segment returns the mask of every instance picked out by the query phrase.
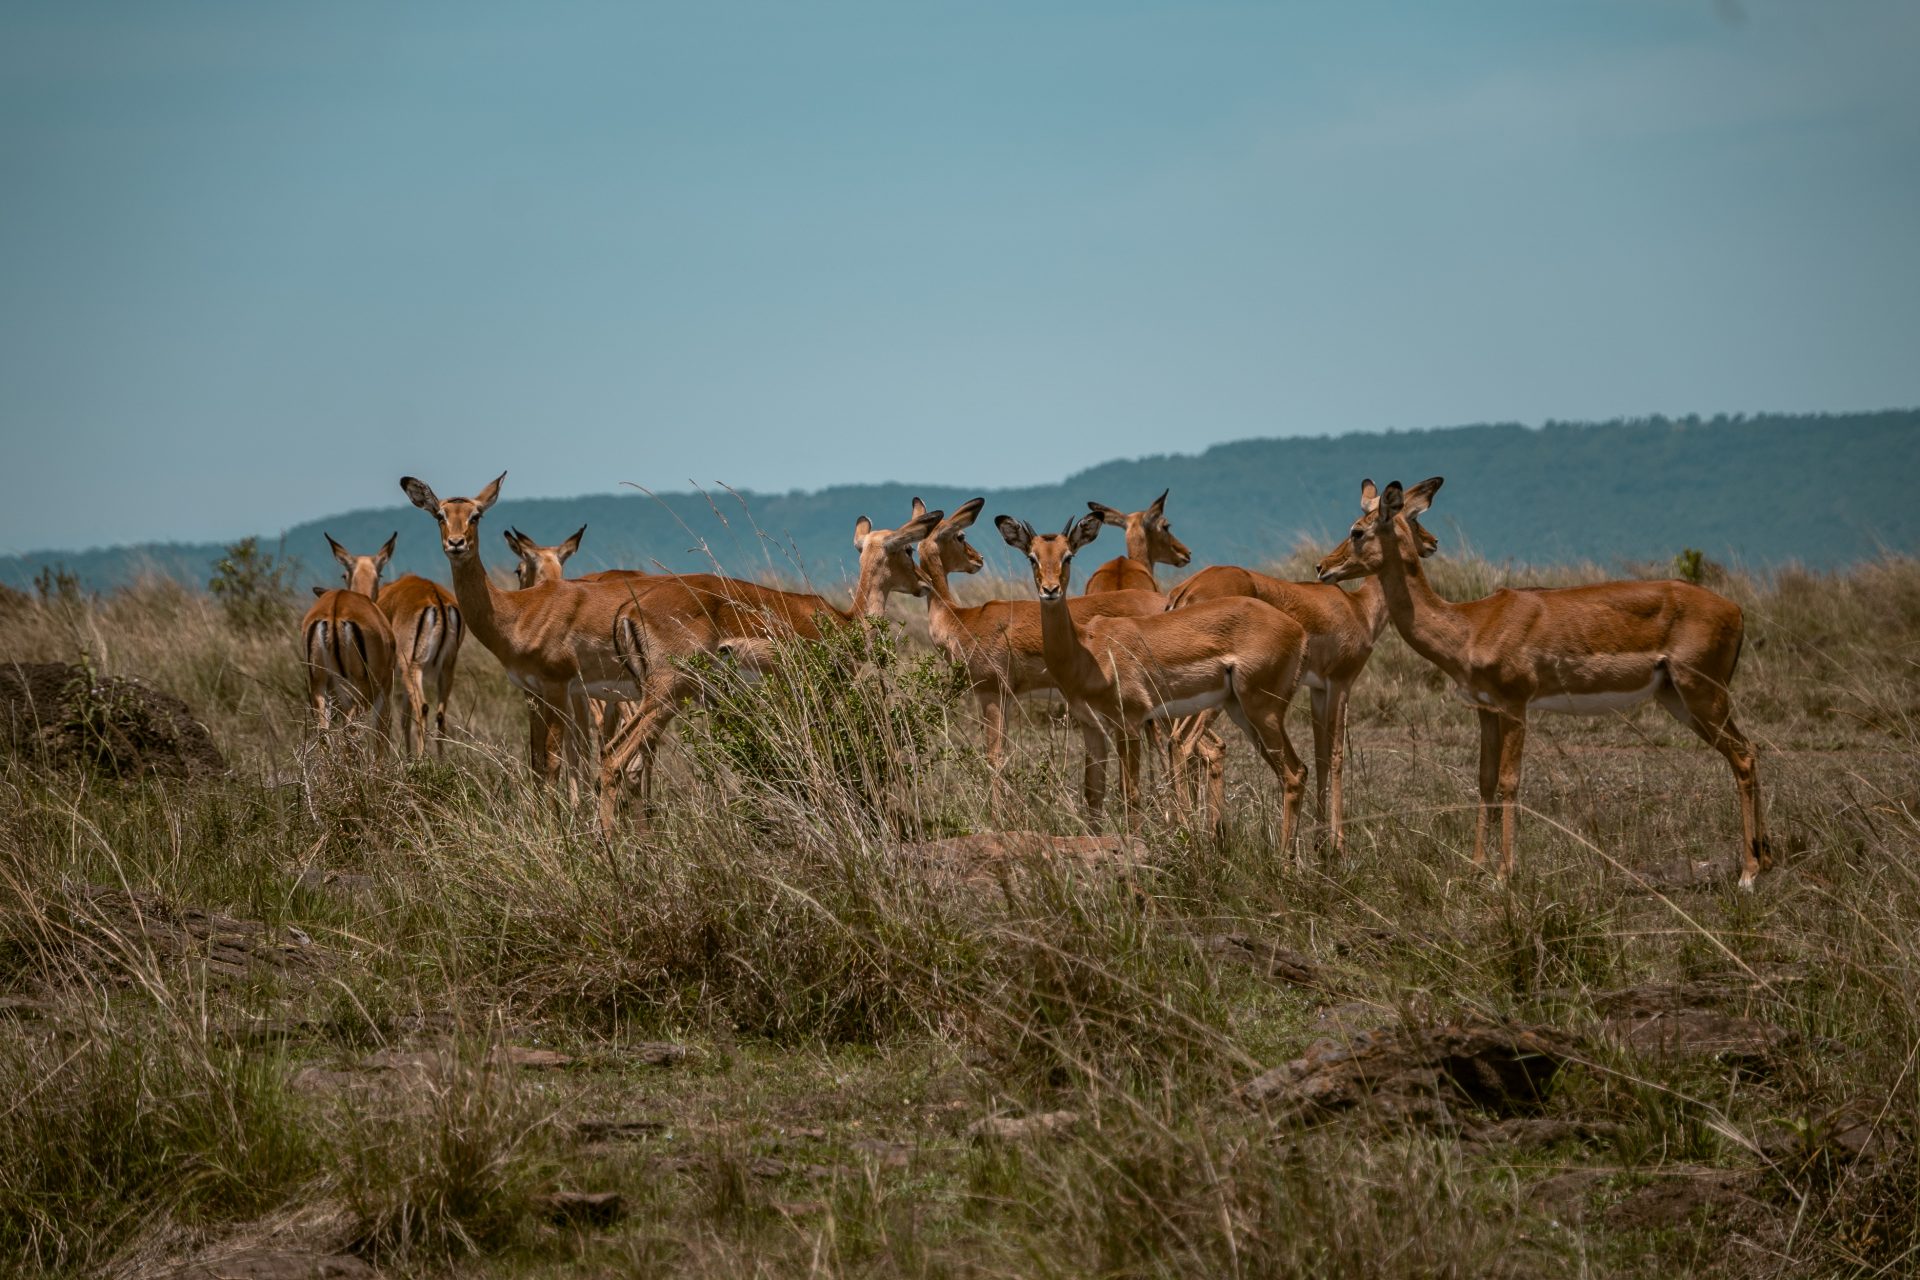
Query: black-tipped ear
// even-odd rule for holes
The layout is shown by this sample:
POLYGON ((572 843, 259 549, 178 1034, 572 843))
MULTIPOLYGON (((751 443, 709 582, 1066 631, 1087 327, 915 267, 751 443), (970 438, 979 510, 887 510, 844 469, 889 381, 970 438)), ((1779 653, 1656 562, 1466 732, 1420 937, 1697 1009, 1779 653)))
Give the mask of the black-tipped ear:
POLYGON ((344 566, 351 568, 353 564, 354 558, 345 548, 328 534, 323 531, 323 536, 326 540, 331 550, 333 557, 344 566))
POLYGON ((889 553, 909 550, 922 539, 932 533, 944 518, 944 512, 939 510, 927 511, 923 508, 920 514, 887 536, 884 546, 889 553))
POLYGON ((400 485, 414 505, 438 518, 441 513, 440 503, 432 489, 424 482, 410 476, 403 476, 400 480, 400 485))
POLYGON ((316 585, 311 587, 311 591, 315 597, 324 596, 329 589, 323 586, 316 585))
POLYGON ((1378 507, 1378 492, 1374 483, 1369 477, 1362 482, 1360 499, 1362 514, 1370 514, 1378 507))
POLYGON ((1433 497, 1444 483, 1443 477, 1435 476, 1423 481, 1406 491, 1404 498, 1404 511, 1409 516, 1417 515, 1429 508, 1433 497))
POLYGON ((1103 518, 1098 512, 1069 521, 1062 535, 1067 538, 1070 548, 1076 551, 1096 540, 1104 524, 1103 518))
POLYGON ((562 543, 558 549, 559 558, 564 562, 578 551, 587 526, 583 524, 577 531, 562 543))
POLYGON ((382 569, 389 562, 394 552, 397 539, 397 529, 390 536, 382 546, 376 556, 377 563, 382 569))
POLYGON ((927 509, 920 497, 916 495, 911 500, 911 518, 916 518, 925 513, 927 509))
POLYGON ((1027 522, 1003 514, 995 517, 994 523, 1005 541, 1019 551, 1029 552, 1035 532, 1027 522))
POLYGON ((521 547, 525 537, 515 527, 502 530, 502 537, 512 551, 517 555, 521 554, 521 547))
POLYGON ((958 535, 974 523, 984 505, 984 496, 969 500, 963 504, 950 516, 946 518, 935 532, 939 536, 944 538, 958 535))
POLYGON ((1090 500, 1087 504, 1089 511, 1101 517, 1103 522, 1118 527, 1124 527, 1126 523, 1126 514, 1110 507, 1090 500))
POLYGON ((857 550, 862 548, 873 527, 870 519, 863 514, 856 521, 853 537, 853 544, 857 550))
POLYGON ((1165 502, 1170 491, 1170 489, 1163 489, 1163 493, 1148 507, 1147 512, 1150 519, 1159 517, 1163 514, 1165 502))
POLYGON ((1393 481, 1379 494, 1378 515, 1381 521, 1388 520, 1399 514, 1405 504, 1405 496, 1401 482, 1393 481))
POLYGON ((498 498, 500 487, 506 474, 505 470, 476 495, 472 500, 478 509, 483 512, 490 508, 498 498))

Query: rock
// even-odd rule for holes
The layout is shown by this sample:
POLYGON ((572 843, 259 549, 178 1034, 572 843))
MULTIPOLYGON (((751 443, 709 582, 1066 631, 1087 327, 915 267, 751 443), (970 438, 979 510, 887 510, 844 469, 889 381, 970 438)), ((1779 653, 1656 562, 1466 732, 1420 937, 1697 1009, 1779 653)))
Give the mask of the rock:
POLYGON ((226 773, 229 767, 205 727, 196 720, 186 702, 127 676, 96 678, 83 667, 60 663, 0 664, 0 750, 57 767, 91 766, 114 777, 161 776, 186 778, 226 773))
POLYGON ((1068 1109, 1019 1117, 997 1116, 984 1117, 969 1125, 967 1131, 969 1135, 1011 1141, 1063 1131, 1077 1124, 1080 1118, 1077 1112, 1068 1109))
POLYGON ((330 967, 330 953, 309 940, 305 943, 275 937, 262 922, 235 918, 198 908, 176 906, 157 895, 106 886, 81 886, 68 892, 64 922, 71 938, 83 939, 110 965, 123 966, 129 962, 129 947, 138 946, 162 961, 203 961, 210 975, 223 979, 242 978, 268 969, 291 975, 316 974, 330 967))
POLYGON ((498 1064, 533 1070, 551 1070, 572 1067, 578 1060, 570 1055, 552 1050, 511 1045, 497 1047, 490 1056, 498 1064))
POLYGON ((1204 935, 1195 940, 1203 951, 1253 963, 1269 976, 1290 984, 1325 991, 1334 990, 1334 985, 1322 967, 1309 956, 1271 941, 1237 933, 1204 935))
POLYGON ((202 1260, 175 1274, 181 1280, 357 1280, 377 1274, 366 1262, 352 1255, 259 1249, 239 1252, 216 1260, 202 1260))
POLYGON ((624 1215, 624 1199, 620 1192, 590 1193, 563 1190, 553 1192, 544 1197, 542 1206, 544 1214, 550 1221, 575 1226, 607 1227, 612 1225, 624 1215))
POLYGON ((1361 1109, 1386 1122, 1460 1127, 1452 1108, 1463 1104, 1501 1118, 1535 1111, 1542 1104, 1559 1069, 1574 1053, 1569 1038, 1548 1027, 1497 1024, 1473 1020, 1428 1027, 1384 1027, 1343 1040, 1323 1040, 1311 1045, 1301 1058, 1285 1063, 1242 1085, 1238 1092, 1244 1102, 1267 1108, 1282 1118, 1309 1119, 1361 1109))
POLYGON ((1759 1074, 1772 1066, 1779 1051, 1798 1041, 1797 1033, 1759 1020, 1706 1009, 1680 1009, 1612 1016, 1601 1024, 1604 1034, 1638 1054, 1659 1059, 1708 1058, 1739 1069, 1759 1074))

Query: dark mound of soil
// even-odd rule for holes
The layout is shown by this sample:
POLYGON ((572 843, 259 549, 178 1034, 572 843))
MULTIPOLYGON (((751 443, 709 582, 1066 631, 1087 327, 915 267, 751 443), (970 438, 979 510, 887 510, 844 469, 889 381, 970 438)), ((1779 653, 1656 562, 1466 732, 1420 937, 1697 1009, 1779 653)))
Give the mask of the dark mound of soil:
POLYGON ((116 777, 158 776, 189 777, 226 772, 227 762, 185 702, 135 679, 120 677, 97 678, 81 667, 62 663, 0 664, 0 751, 59 767, 89 766, 116 777))

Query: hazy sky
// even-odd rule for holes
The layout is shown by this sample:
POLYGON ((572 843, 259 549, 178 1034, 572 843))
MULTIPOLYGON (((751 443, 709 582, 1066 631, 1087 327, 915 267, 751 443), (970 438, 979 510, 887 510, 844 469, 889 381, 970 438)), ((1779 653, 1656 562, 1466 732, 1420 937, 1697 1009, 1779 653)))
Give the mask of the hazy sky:
POLYGON ((772 490, 887 479, 993 484, 1056 478, 1094 461, 1260 435, 1659 412, 1871 408, 1920 403, 1920 10, 1915 0, 1514 0, 1510 3, 791 3, 84 3, 0 4, 0 550, 271 532, 310 515, 396 501, 402 471, 465 494, 504 467, 523 497, 715 480, 772 490))

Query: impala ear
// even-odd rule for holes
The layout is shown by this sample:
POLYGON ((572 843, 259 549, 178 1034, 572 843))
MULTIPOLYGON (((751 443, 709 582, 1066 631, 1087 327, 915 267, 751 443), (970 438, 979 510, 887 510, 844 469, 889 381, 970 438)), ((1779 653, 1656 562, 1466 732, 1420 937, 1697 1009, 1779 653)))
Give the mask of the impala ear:
POLYGON ((327 542, 335 559, 344 566, 351 569, 355 558, 340 544, 329 535, 323 531, 323 536, 327 542))
POLYGON ((1405 492, 1403 513, 1412 518, 1429 509, 1433 496, 1443 485, 1443 477, 1435 476, 1421 482, 1405 492))
POLYGON ((1087 505, 1090 511, 1100 517, 1103 523, 1119 527, 1124 527, 1126 523, 1126 514, 1103 504, 1089 501, 1087 505))
POLYGON ((494 504, 498 497, 500 486, 507 472, 503 471, 472 499, 479 511, 484 512, 494 504))
POLYGON ((312 594, 316 597, 324 596, 329 589, 323 586, 315 585, 311 587, 312 594))
POLYGON ((441 514, 440 502, 432 489, 424 482, 410 476, 403 476, 400 481, 400 485, 413 504, 438 518, 441 514))
POLYGON ((1150 521, 1163 517, 1164 505, 1170 489, 1164 489, 1162 494, 1149 506, 1146 513, 1150 521))
POLYGON ((1067 527, 1063 532, 1072 550, 1076 551, 1096 540, 1102 528, 1104 517, 1097 513, 1081 517, 1076 521, 1070 520, 1067 527))
POLYGON ((853 544, 856 549, 861 549, 872 530, 872 523, 867 516, 863 515, 857 519, 854 527, 853 544))
POLYGON ((1437 551, 1439 543, 1437 537, 1425 528, 1416 517, 1407 521, 1414 535, 1418 554, 1423 558, 1430 557, 1437 551))
POLYGON ((936 536, 945 539, 958 536, 974 523, 984 505, 984 497, 976 497, 961 505, 952 515, 945 518, 935 532, 936 536))
POLYGON ((503 538, 509 547, 517 556, 524 555, 524 548, 529 539, 516 528, 509 528, 502 531, 503 538))
POLYGON ((1369 478, 1363 480, 1361 488, 1361 510, 1363 514, 1370 514, 1377 509, 1379 498, 1374 482, 1369 478))
POLYGON ((1384 491, 1380 494, 1377 509, 1376 524, 1383 524, 1399 514, 1405 502, 1405 494, 1399 481, 1389 483, 1384 491))
POLYGON ((889 553, 909 550, 922 539, 931 534, 944 518, 944 511, 928 511, 923 510, 914 519, 888 535, 883 545, 889 553))
POLYGON ((995 525, 1008 545, 1022 552, 1029 552, 1034 535, 1033 528, 1026 522, 1004 514, 995 517, 995 525))
POLYGON ((394 553, 397 537, 397 530, 391 534, 375 556, 377 568, 383 571, 394 553))
POLYGON ((559 558, 563 563, 579 550, 586 527, 584 523, 578 530, 561 544, 557 550, 559 558))
POLYGON ((927 509, 919 496, 914 496, 911 501, 911 517, 916 518, 925 513, 927 509))

